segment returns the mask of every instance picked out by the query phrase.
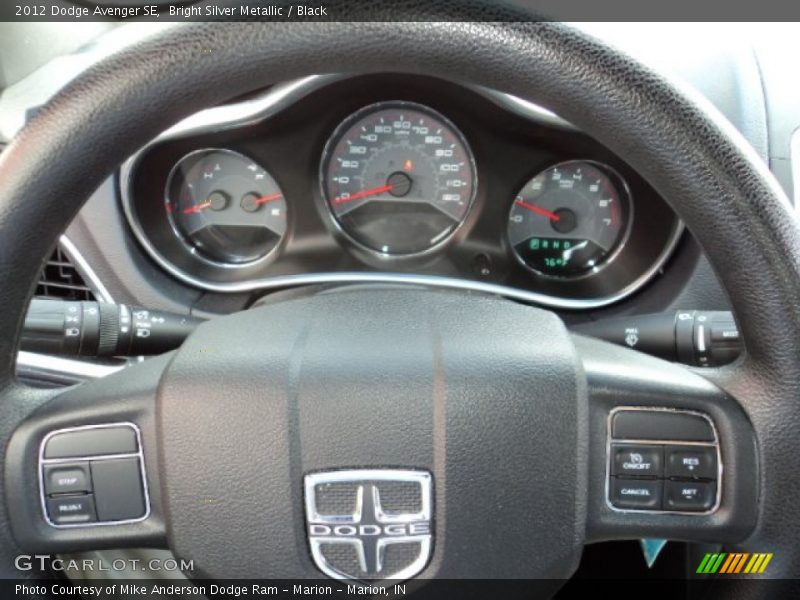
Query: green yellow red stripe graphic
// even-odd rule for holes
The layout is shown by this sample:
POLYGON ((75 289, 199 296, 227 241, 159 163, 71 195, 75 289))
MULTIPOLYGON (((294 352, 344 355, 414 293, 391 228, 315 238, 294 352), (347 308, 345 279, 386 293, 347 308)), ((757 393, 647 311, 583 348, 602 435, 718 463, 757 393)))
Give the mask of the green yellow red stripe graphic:
POLYGON ((696 571, 699 574, 738 574, 742 573, 747 574, 760 574, 764 572, 767 566, 773 557, 773 553, 706 553, 696 571))

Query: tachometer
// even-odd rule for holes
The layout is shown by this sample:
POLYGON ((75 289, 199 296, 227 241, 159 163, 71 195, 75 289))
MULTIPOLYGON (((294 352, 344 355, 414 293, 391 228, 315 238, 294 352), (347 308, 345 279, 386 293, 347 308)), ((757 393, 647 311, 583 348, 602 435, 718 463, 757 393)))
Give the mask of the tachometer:
POLYGON ((345 234, 361 246, 383 255, 412 255, 426 252, 444 243, 464 220, 473 200, 476 184, 476 172, 472 154, 463 136, 447 119, 428 107, 408 102, 387 102, 368 106, 347 118, 336 130, 326 146, 322 167, 323 196, 335 221, 345 234))
POLYGON ((229 150, 210 149, 194 152, 181 159, 171 172, 167 183, 166 200, 167 214, 175 232, 193 254, 212 262, 225 265, 241 265, 260 259, 276 248, 285 233, 287 225, 286 202, 276 181, 266 170, 245 156, 229 150))
POLYGON ((575 277, 596 271, 609 262, 622 244, 629 229, 632 215, 631 200, 627 185, 610 167, 590 161, 569 161, 550 167, 527 182, 516 196, 512 205, 508 227, 508 237, 514 253, 523 264, 535 272, 555 277, 575 277))

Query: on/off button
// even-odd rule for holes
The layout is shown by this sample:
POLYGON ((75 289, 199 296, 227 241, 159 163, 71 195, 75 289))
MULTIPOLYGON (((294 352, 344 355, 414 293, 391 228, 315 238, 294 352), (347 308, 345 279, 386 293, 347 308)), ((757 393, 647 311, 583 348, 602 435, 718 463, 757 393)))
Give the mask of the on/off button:
POLYGON ((647 477, 661 477, 663 473, 663 447, 659 446, 629 445, 614 445, 613 450, 612 475, 618 476, 647 477))

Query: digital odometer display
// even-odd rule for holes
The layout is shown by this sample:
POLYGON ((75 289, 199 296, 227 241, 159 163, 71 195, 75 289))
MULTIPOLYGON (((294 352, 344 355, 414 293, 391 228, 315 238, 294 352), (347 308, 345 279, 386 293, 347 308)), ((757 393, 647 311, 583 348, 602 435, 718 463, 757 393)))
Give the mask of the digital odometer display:
POLYGON ((322 165, 322 181, 323 195, 333 218, 343 232, 359 245, 379 254, 390 255, 411 255, 425 253, 443 244, 462 223, 469 210, 475 193, 476 175, 473 157, 464 137, 447 119, 428 107, 408 102, 388 102, 368 106, 347 118, 336 130, 326 147, 322 165))

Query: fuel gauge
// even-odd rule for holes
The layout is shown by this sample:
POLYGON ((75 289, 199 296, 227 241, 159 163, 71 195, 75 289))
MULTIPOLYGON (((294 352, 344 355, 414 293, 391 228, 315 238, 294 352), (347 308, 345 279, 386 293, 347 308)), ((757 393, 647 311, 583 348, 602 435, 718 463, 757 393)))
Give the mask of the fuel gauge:
POLYGON ((167 215, 173 230, 191 253, 212 263, 227 266, 239 266, 264 258, 278 247, 287 229, 287 205, 282 192, 274 178, 262 167, 242 154, 226 149, 210 149, 193 152, 181 159, 171 171, 167 183, 165 204, 167 215))

